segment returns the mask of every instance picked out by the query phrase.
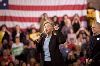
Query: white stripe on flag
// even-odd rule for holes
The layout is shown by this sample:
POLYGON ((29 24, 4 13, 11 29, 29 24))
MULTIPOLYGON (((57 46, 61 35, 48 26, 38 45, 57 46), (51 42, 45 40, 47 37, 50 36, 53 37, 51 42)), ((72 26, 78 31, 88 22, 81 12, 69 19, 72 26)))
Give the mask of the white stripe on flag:
POLYGON ((76 5, 74 4, 80 5, 87 4, 87 0, 9 0, 9 4, 14 5, 36 5, 34 6, 40 5, 41 6, 48 5, 52 6, 53 5, 65 5, 63 4, 70 5, 76 5))
POLYGON ((7 26, 7 27, 11 28, 17 25, 21 25, 19 26, 23 29, 28 27, 32 25, 34 25, 34 28, 35 26, 38 30, 40 26, 41 25, 37 22, 32 22, 34 23, 30 22, 32 23, 28 22, 23 22, 11 21, 0 21, 0 27, 2 24, 6 24, 7 26))
POLYGON ((81 18, 81 16, 85 16, 87 14, 86 11, 87 10, 68 10, 58 11, 60 10, 56 11, 20 11, 16 10, 18 11, 14 10, 0 10, 1 13, 0 16, 10 16, 23 17, 40 17, 43 13, 47 13, 49 17, 52 17, 56 15, 56 16, 61 17, 66 14, 70 17, 74 17, 73 16, 76 12, 81 18))

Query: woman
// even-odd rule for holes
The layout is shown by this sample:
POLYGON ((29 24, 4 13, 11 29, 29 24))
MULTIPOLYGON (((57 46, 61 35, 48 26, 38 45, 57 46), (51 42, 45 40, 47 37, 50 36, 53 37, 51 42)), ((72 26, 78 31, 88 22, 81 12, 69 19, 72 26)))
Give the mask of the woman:
POLYGON ((47 22, 44 24, 44 28, 45 36, 42 36, 40 41, 38 45, 37 43, 38 47, 37 48, 40 53, 41 51, 42 62, 43 60, 43 66, 64 66, 64 61, 62 57, 62 53, 61 55, 59 48, 59 44, 61 44, 65 42, 65 41, 62 35, 57 36, 59 35, 54 35, 52 31, 53 31, 53 26, 51 22, 47 22))
POLYGON ((20 37, 20 41, 23 42, 24 42, 25 36, 23 31, 22 33, 20 26, 18 25, 16 25, 12 33, 12 38, 13 42, 15 42, 15 38, 18 37, 20 37))
POLYGON ((78 14, 75 14, 73 18, 72 25, 75 33, 79 30, 81 23, 80 18, 78 14))
POLYGON ((20 37, 15 37, 15 43, 12 44, 12 54, 15 58, 15 59, 19 60, 23 60, 22 52, 23 52, 24 47, 23 43, 20 42, 20 37))
POLYGON ((65 15, 64 14, 63 19, 60 23, 60 32, 62 30, 63 26, 66 26, 64 25, 68 22, 70 27, 71 23, 71 21, 69 17, 67 16, 69 15, 65 15))
POLYGON ((47 13, 43 13, 40 18, 40 32, 43 32, 43 28, 44 28, 43 24, 47 21, 51 21, 51 19, 49 18, 47 13))
POLYGON ((6 25, 4 23, 0 28, 0 46, 1 48, 3 44, 5 44, 9 43, 11 33, 9 32, 6 25))
POLYGON ((61 25, 60 28, 62 33, 65 37, 66 39, 67 37, 68 32, 69 34, 71 27, 72 29, 72 25, 70 20, 66 14, 64 17, 64 25, 63 25, 61 30, 61 25))

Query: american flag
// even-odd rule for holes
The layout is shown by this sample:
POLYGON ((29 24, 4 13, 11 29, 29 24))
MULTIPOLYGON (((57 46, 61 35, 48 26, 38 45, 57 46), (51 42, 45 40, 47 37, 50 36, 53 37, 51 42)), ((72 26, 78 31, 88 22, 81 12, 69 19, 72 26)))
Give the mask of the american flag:
POLYGON ((66 14, 70 17, 74 17, 72 16, 76 13, 81 17, 85 16, 86 14, 86 10, 87 0, 0 0, 0 25, 5 24, 9 27, 14 27, 15 25, 19 25, 22 27, 20 28, 25 28, 33 24, 35 24, 33 25, 37 28, 39 28, 39 18, 43 13, 47 13, 48 15, 48 16, 52 17, 56 15, 57 16, 60 18, 61 17, 66 14))

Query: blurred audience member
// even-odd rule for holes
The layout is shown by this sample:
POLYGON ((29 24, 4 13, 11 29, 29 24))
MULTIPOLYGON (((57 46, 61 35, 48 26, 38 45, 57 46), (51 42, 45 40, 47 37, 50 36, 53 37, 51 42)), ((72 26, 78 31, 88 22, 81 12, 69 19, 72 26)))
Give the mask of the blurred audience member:
POLYGON ((12 37, 13 42, 15 42, 15 38, 18 37, 20 37, 20 42, 24 42, 25 37, 24 33, 21 29, 19 25, 16 25, 14 29, 13 28, 12 37))
POLYGON ((80 22, 80 18, 78 14, 75 14, 72 21, 72 25, 74 30, 74 34, 75 33, 79 30, 81 21, 80 22))

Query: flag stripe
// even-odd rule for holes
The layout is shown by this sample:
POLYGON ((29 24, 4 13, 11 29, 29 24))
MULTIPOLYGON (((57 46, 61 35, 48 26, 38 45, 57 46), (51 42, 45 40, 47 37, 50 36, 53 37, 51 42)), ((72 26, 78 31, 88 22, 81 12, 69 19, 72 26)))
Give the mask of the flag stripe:
MULTIPOLYGON (((15 21, 20 22, 26 22, 24 23, 29 22, 31 22, 29 23, 34 22, 39 22, 39 17, 20 17, 8 16, 0 16, 0 21, 13 21, 11 22, 15 21)), ((59 19, 60 22, 62 19, 62 17, 58 17, 59 19)), ((84 16, 81 16, 80 19, 83 20, 84 16)), ((74 17, 69 17, 71 19, 74 17)), ((50 18, 51 18, 51 17, 50 16, 50 18)))
POLYGON ((6 24, 8 28, 11 28, 17 25, 18 25, 23 29, 28 27, 32 25, 33 23, 34 27, 36 27, 38 30, 40 26, 41 25, 37 22, 32 22, 34 23, 30 22, 23 22, 11 21, 0 21, 0 25, 5 24, 6 24))
POLYGON ((49 17, 52 17, 56 15, 56 16, 60 17, 66 14, 70 17, 74 17, 72 16, 76 13, 80 16, 85 16, 87 14, 86 10, 63 10, 59 11, 61 10, 55 11, 57 10, 53 11, 24 11, 16 10, 18 11, 14 10, 0 10, 1 13, 0 16, 9 16, 22 17, 40 17, 43 13, 47 13, 49 17))
POLYGON ((77 13, 81 19, 87 14, 86 10, 87 0, 3 0, 2 4, 4 4, 0 6, 3 8, 0 8, 1 9, 3 10, 0 10, 0 26, 1 24, 5 24, 9 27, 12 27, 16 25, 17 24, 21 26, 21 28, 25 28, 31 25, 31 24, 35 24, 36 28, 39 28, 39 19, 43 13, 47 13, 50 18, 56 15, 57 16, 58 16, 60 20, 62 20, 60 19, 64 16, 62 15, 67 15, 72 19, 73 16, 77 13), (4 5, 7 4, 7 6, 4 5))
POLYGON ((81 10, 86 9, 86 5, 67 5, 53 6, 27 6, 13 5, 9 5, 9 9, 12 10, 19 10, 30 11, 34 10, 35 11, 42 11, 40 10, 44 11, 55 10, 81 10))
POLYGON ((65 5, 63 4, 72 5, 80 5, 87 4, 87 0, 9 0, 9 4, 12 5, 23 5, 27 6, 25 5, 30 6, 28 5, 36 6, 40 6, 38 5, 42 6, 46 6, 51 5, 49 6, 56 5, 65 5))

